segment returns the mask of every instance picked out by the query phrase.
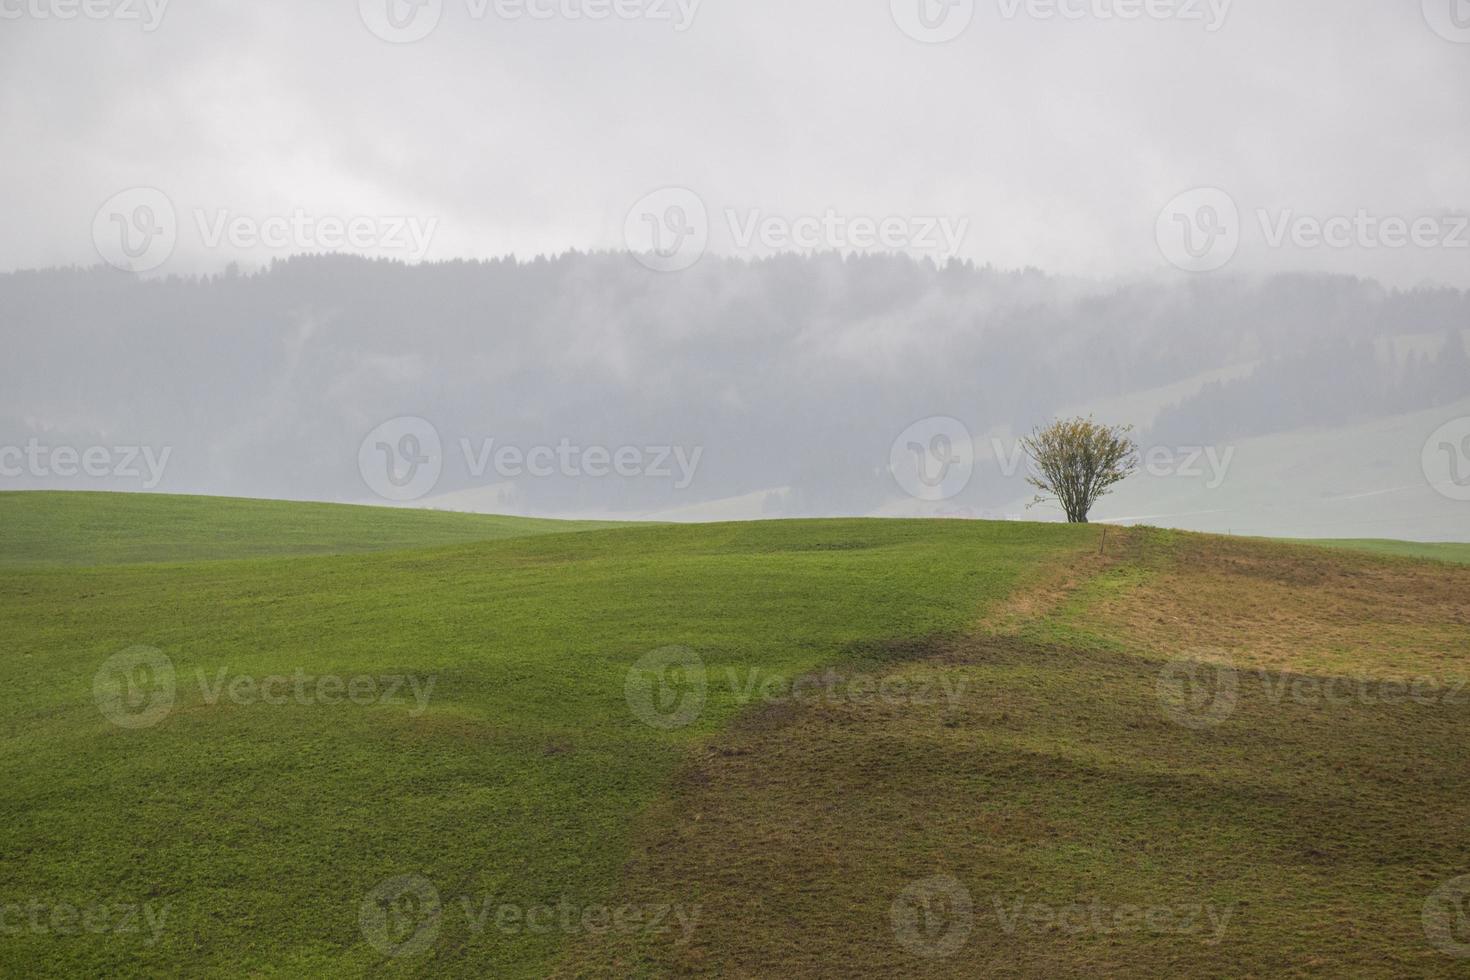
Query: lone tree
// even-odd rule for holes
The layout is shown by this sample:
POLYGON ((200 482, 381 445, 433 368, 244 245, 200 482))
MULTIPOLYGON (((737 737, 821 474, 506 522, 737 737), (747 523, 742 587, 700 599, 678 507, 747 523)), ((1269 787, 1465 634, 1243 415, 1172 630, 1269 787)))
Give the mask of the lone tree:
POLYGON ((1062 506, 1070 523, 1087 523, 1090 510, 1098 499, 1131 473, 1138 463, 1137 446, 1127 435, 1133 426, 1103 426, 1089 418, 1058 420, 1024 438, 1021 444, 1034 463, 1028 482, 1043 492, 1034 499, 1032 506, 1053 498, 1062 506))

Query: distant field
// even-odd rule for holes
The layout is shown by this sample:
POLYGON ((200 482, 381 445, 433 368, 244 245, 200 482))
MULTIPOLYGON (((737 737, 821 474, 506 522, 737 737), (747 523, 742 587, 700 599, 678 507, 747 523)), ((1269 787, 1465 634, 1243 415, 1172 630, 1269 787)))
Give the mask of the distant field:
POLYGON ((1360 539, 1304 539, 1299 543, 1363 551, 1377 554, 1429 559, 1451 562, 1470 564, 1470 543, 1428 543, 1390 540, 1360 539))
POLYGON ((151 497, 0 496, 0 513, 23 515, 27 530, 0 538, 0 691, 0 975, 501 976, 1462 975, 1465 962, 1425 930, 1432 895, 1469 871, 1470 569, 1316 547, 1113 528, 1101 554, 1098 527, 961 521, 816 521, 592 529, 404 511, 151 497), (29 928, 30 905, 150 908, 154 924, 125 935, 29 928), (328 697, 316 678, 407 682, 395 699, 328 697), (143 646, 149 668, 110 673, 109 659, 143 646), (174 700, 156 700, 169 670, 174 700))
POLYGON ((0 492, 0 562, 7 564, 110 564, 189 561, 276 556, 354 553, 464 543, 613 526, 609 524, 567 522, 402 509, 209 497, 100 493, 0 492))

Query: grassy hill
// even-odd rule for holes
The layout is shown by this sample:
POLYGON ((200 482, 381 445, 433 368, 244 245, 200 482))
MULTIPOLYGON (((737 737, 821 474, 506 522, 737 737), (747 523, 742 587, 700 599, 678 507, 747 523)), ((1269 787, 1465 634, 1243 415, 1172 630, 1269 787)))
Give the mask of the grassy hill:
POLYGON ((916 975, 1334 971, 1452 975, 1463 965, 1426 937, 1421 917, 1436 888, 1470 871, 1470 769, 1462 752, 1470 706, 1448 696, 1470 661, 1470 569, 1293 546, 1114 528, 1101 555, 1097 527, 983 522, 846 521, 586 528, 413 512, 148 497, 0 495, 6 530, 0 542, 0 625, 12 642, 0 670, 8 700, 0 724, 0 907, 21 927, 0 938, 0 973, 411 976, 916 975), (135 907, 137 929, 87 930, 57 908, 135 907), (1428 677, 1425 699, 1386 698, 1384 684, 1428 677), (1330 678, 1350 678, 1372 697, 1323 698, 1330 678), (1078 903, 1107 930, 1056 925, 1078 903), (1235 678, 1226 712, 1219 678, 1235 678))
POLYGON ((0 493, 0 562, 10 565, 71 564, 90 565, 211 560, 254 557, 354 553, 475 542, 614 526, 606 523, 556 521, 416 510, 212 497, 101 493, 5 492, 0 493))
POLYGON ((1460 543, 1423 542, 1369 539, 1307 539, 1300 543, 1327 547, 1342 548, 1384 555, 1428 559, 1466 564, 1470 564, 1470 544, 1460 543))

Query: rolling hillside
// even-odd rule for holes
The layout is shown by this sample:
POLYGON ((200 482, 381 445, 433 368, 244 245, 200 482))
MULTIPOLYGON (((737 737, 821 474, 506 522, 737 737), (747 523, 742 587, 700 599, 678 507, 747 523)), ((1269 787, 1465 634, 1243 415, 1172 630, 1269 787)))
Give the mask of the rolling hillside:
POLYGON ((258 500, 144 494, 11 492, 0 495, 0 562, 10 565, 51 564, 91 565, 216 560, 273 556, 341 554, 486 541, 615 526, 607 523, 571 522, 427 511, 258 500))
POLYGON ((457 515, 188 498, 0 494, 0 624, 13 642, 0 667, 8 700, 0 727, 0 879, 12 929, 0 942, 0 972, 39 975, 196 973, 294 976, 1047 975, 1308 972, 1457 975, 1452 883, 1470 872, 1470 771, 1463 752, 1470 697, 1470 569, 1348 552, 1138 529, 1084 527, 1016 523, 837 520, 684 526, 578 527, 457 515), (94 931, 56 910, 100 907, 136 911, 94 931))

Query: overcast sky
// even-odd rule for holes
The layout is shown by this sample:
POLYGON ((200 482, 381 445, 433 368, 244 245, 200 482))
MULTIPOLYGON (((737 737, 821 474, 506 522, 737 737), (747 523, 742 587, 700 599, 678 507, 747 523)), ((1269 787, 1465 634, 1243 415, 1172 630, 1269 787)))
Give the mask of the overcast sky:
MULTIPOLYGON (((249 4, 189 0, 0 0, 0 214, 0 270, 97 261, 108 200, 135 187, 157 188, 175 209, 176 233, 159 271, 205 271, 323 246, 320 227, 262 246, 250 237, 277 216, 371 220, 359 251, 426 259, 623 247, 643 219, 630 208, 661 187, 687 188, 703 208, 711 252, 741 254, 789 247, 780 230, 820 227, 818 245, 871 247, 861 220, 901 219, 890 230, 909 251, 1086 276, 1132 276, 1221 263, 1236 271, 1315 269, 1362 274, 1405 286, 1430 280, 1470 287, 1470 144, 1470 3, 1454 0, 1168 0, 1065 0, 1054 18, 1043 0, 896 0, 588 0, 420 0, 253 0, 249 4), (1201 237, 1223 227, 1225 243, 1201 260, 1163 241, 1190 221, 1201 237), (1310 221, 1337 217, 1342 247, 1312 244, 1310 221), (1164 208, 1193 188, 1219 188, 1239 217, 1222 212, 1218 193, 1183 197, 1184 218, 1164 208), (1391 248, 1395 218, 1422 238, 1391 248), (752 216, 777 220, 747 241, 752 216)), ((656 222, 689 218, 688 197, 654 196, 656 222)), ((130 220, 139 199, 122 197, 130 220)))

